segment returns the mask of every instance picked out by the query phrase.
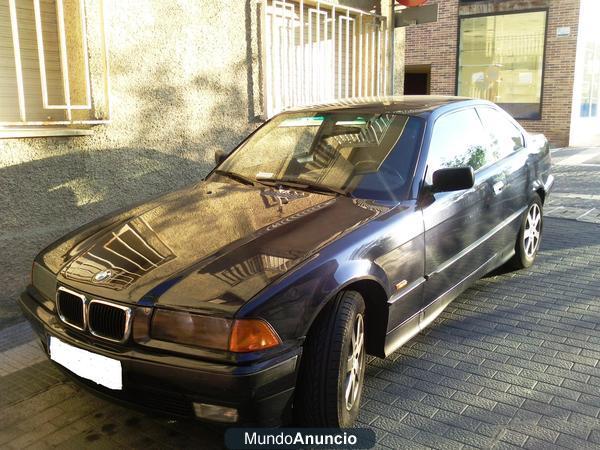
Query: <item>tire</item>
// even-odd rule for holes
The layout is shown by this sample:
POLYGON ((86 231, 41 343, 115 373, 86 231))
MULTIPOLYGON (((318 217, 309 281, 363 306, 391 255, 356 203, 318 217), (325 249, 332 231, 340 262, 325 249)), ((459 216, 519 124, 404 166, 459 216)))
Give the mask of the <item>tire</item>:
POLYGON ((311 427, 351 427, 358 416, 365 372, 364 317, 365 305, 362 296, 356 291, 347 290, 341 292, 326 305, 313 324, 305 342, 294 402, 294 417, 297 425, 311 427), (352 388, 348 388, 351 378, 355 380, 352 388), (352 349, 357 334, 359 338, 356 346, 352 349), (346 397, 346 389, 352 394, 346 397))
POLYGON ((508 262, 508 266, 513 269, 518 270, 531 267, 538 253, 540 246, 543 228, 543 206, 540 197, 535 193, 533 199, 523 217, 515 246, 515 254, 512 259, 508 262), (537 223, 533 224, 535 221, 534 217, 538 217, 537 223), (536 232, 532 234, 532 229, 536 232))

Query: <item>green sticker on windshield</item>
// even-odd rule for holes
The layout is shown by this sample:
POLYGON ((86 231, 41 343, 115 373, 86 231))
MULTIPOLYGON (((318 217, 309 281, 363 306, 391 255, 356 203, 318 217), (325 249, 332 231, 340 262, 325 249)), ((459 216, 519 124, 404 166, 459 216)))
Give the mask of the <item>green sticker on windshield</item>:
POLYGON ((287 119, 281 123, 280 127, 291 127, 314 126, 320 126, 324 120, 324 116, 313 116, 309 117, 303 117, 287 119))

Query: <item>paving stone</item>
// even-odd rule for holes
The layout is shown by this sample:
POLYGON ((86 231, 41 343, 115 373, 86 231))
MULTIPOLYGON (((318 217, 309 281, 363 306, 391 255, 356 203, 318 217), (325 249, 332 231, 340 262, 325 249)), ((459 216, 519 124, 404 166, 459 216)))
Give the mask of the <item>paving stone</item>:
POLYGON ((402 437, 406 439, 412 439, 420 430, 410 425, 391 419, 384 417, 379 417, 372 422, 372 426, 373 426, 386 431, 394 435, 402 437))
POLYGON ((597 450, 598 447, 596 443, 590 442, 586 440, 579 439, 570 435, 565 433, 561 433, 556 443, 564 448, 580 449, 584 449, 597 450))
POLYGON ((564 409, 568 411, 574 411, 586 415, 594 417, 598 417, 598 413, 600 412, 600 408, 581 402, 574 401, 561 397, 555 396, 551 402, 552 405, 557 406, 564 409))
POLYGON ((522 447, 528 438, 530 436, 516 431, 510 430, 505 430, 503 434, 501 435, 500 440, 513 445, 520 447, 522 447))
POLYGON ((561 433, 565 433, 581 439, 587 439, 593 429, 590 425, 578 422, 573 422, 547 417, 541 417, 538 423, 542 427, 561 433))

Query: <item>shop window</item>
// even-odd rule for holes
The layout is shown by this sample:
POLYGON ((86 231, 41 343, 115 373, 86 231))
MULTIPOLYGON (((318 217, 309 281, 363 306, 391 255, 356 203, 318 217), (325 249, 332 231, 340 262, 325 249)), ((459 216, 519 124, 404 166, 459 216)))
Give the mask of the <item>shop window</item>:
POLYGON ((464 17, 460 19, 460 35, 458 63, 457 95, 485 99, 496 103, 506 110, 514 117, 520 119, 541 119, 541 108, 545 37, 547 15, 546 11, 515 13, 464 17))

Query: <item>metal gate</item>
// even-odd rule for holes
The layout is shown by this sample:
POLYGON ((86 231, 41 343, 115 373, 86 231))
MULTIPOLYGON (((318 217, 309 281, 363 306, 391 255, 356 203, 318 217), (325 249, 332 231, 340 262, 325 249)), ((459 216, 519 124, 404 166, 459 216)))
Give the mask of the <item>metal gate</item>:
POLYGON ((262 22, 263 88, 266 113, 269 118, 286 107, 336 101, 355 98, 385 95, 388 91, 388 38, 386 17, 346 6, 336 5, 323 1, 310 1, 262 0, 261 5, 262 22))

